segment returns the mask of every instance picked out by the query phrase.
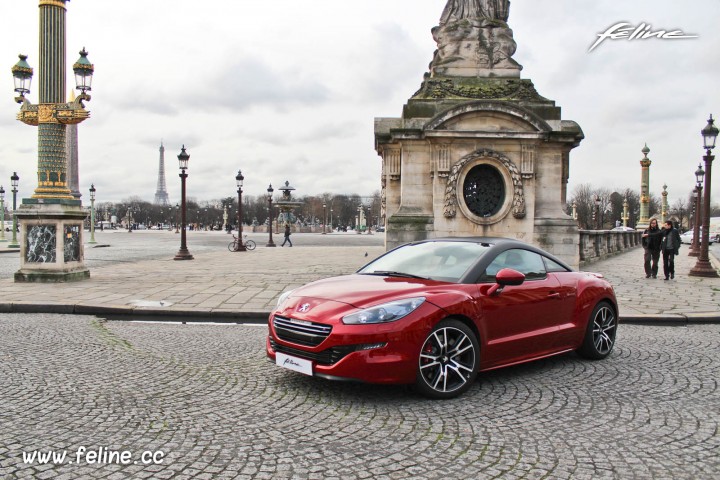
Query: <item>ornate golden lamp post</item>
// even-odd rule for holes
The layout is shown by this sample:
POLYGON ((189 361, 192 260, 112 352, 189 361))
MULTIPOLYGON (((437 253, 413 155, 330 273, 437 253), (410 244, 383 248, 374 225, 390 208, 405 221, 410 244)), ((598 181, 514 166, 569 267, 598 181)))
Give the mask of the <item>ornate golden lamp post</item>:
POLYGON ((718 277, 718 273, 713 267, 709 260, 709 226, 710 212, 711 190, 711 170, 714 157, 711 153, 714 148, 719 131, 714 125, 714 120, 711 114, 707 124, 701 132, 703 138, 706 154, 703 158, 705 165, 705 172, 704 183, 705 181, 702 215, 703 224, 701 234, 700 253, 696 264, 689 272, 689 276, 712 277, 718 277))
POLYGON ((89 112, 85 110, 83 102, 89 101, 94 68, 87 58, 87 52, 83 49, 78 60, 73 66, 77 88, 81 93, 73 102, 66 102, 65 84, 66 72, 66 0, 39 0, 40 31, 39 68, 39 102, 33 105, 26 97, 30 92, 33 69, 27 64, 27 55, 20 55, 20 59, 12 69, 17 94, 16 101, 22 105, 16 119, 26 124, 38 127, 38 184, 31 198, 25 198, 16 212, 22 237, 20 270, 15 273, 15 282, 61 282, 89 278, 90 272, 85 266, 82 241, 84 221, 87 215, 79 200, 75 199, 67 185, 66 126, 80 123, 89 117, 89 112))

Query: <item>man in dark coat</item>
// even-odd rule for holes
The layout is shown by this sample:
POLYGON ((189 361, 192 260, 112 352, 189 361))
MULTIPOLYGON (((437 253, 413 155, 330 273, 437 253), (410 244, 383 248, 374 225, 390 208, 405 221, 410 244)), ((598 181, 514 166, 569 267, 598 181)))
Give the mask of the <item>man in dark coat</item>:
POLYGON ((665 280, 674 279, 674 275, 675 271, 674 266, 674 258, 679 252, 679 248, 681 244, 681 240, 678 230, 674 228, 672 221, 668 220, 663 226, 664 234, 661 245, 663 260, 663 271, 665 276, 665 280))

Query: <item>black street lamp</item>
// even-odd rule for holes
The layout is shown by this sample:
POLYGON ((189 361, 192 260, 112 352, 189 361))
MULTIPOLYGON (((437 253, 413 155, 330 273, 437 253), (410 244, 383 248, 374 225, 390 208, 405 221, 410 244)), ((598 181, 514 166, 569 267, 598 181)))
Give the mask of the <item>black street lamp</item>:
POLYGON ((709 242, 710 234, 709 229, 711 190, 711 170, 714 157, 711 153, 714 148, 719 131, 714 125, 714 121, 711 114, 708 122, 701 132, 706 153, 703 159, 705 163, 705 174, 704 181, 705 183, 702 213, 702 227, 700 249, 700 253, 696 264, 689 272, 689 276, 712 277, 718 277, 718 273, 713 267, 709 260, 709 242))
POLYGON ((238 224, 238 240, 235 245, 236 245, 235 251, 247 251, 247 250, 242 240, 242 189, 244 178, 240 169, 236 177, 236 182, 238 189, 238 214, 237 218, 238 224))
POLYGON ((271 184, 270 184, 267 190, 268 208, 268 224, 269 240, 265 247, 277 247, 273 241, 272 234, 272 223, 273 223, 272 219, 273 215, 272 210, 272 197, 274 190, 271 184))
POLYGON ((18 190, 19 177, 15 171, 11 177, 11 184, 13 196, 13 215, 12 230, 12 238, 10 244, 8 244, 8 248, 19 248, 20 246, 17 240, 17 220, 16 211, 17 207, 16 202, 18 190))
POLYGON ((322 234, 326 234, 327 214, 327 204, 325 203, 323 203, 323 214, 324 212, 323 221, 323 229, 322 234))
POLYGON ((179 203, 176 203, 175 210, 175 232, 176 234, 179 233, 179 218, 178 218, 180 210, 180 206, 179 203))
POLYGON ((702 185, 705 173, 702 168, 702 164, 699 164, 698 169, 695 173, 696 179, 696 186, 694 190, 695 210, 693 230, 693 240, 688 255, 691 256, 698 257, 700 253, 700 239, 699 237, 700 233, 701 211, 702 185))
POLYGON ((91 237, 88 243, 93 244, 97 243, 94 236, 95 228, 95 210, 94 206, 96 190, 93 183, 88 191, 90 191, 91 207, 90 229, 91 237))
POLYGON ((195 259, 188 250, 186 242, 186 179, 188 176, 187 171, 190 156, 186 152, 184 145, 183 144, 180 155, 178 155, 179 167, 181 171, 179 175, 181 179, 181 245, 177 254, 175 255, 174 260, 190 260, 195 259))
POLYGON ((601 230, 602 226, 600 216, 600 210, 601 200, 599 195, 596 195, 595 199, 596 211, 596 226, 597 230, 601 230))

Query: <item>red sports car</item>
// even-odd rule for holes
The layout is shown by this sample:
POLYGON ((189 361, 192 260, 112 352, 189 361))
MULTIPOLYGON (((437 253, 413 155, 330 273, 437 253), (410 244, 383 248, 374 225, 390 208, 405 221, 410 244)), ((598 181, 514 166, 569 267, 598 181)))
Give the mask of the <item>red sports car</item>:
POLYGON ((574 271, 560 260, 536 247, 514 240, 495 238, 453 238, 421 241, 403 245, 386 253, 351 275, 320 280, 282 294, 269 318, 269 334, 266 344, 267 354, 277 365, 309 375, 330 379, 383 383, 414 384, 421 393, 432 398, 451 398, 466 392, 480 372, 573 351, 588 359, 602 359, 611 353, 616 337, 618 309, 612 285, 599 274, 574 271))

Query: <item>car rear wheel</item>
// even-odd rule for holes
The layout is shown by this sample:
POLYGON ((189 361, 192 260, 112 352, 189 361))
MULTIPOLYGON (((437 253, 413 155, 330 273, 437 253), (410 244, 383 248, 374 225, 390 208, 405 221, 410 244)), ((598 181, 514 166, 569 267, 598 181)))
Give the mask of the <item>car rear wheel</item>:
POLYGON ((448 319, 440 322, 435 326, 425 340, 420 351, 416 379, 416 389, 422 394, 430 398, 445 399, 456 397, 469 389, 476 377, 479 360, 479 345, 476 336, 468 326, 458 320, 448 319))
POLYGON ((595 306, 590 316, 583 343, 578 352, 581 356, 591 359, 602 359, 608 356, 611 352, 615 343, 617 328, 617 316, 612 306, 607 301, 602 301, 595 306))

